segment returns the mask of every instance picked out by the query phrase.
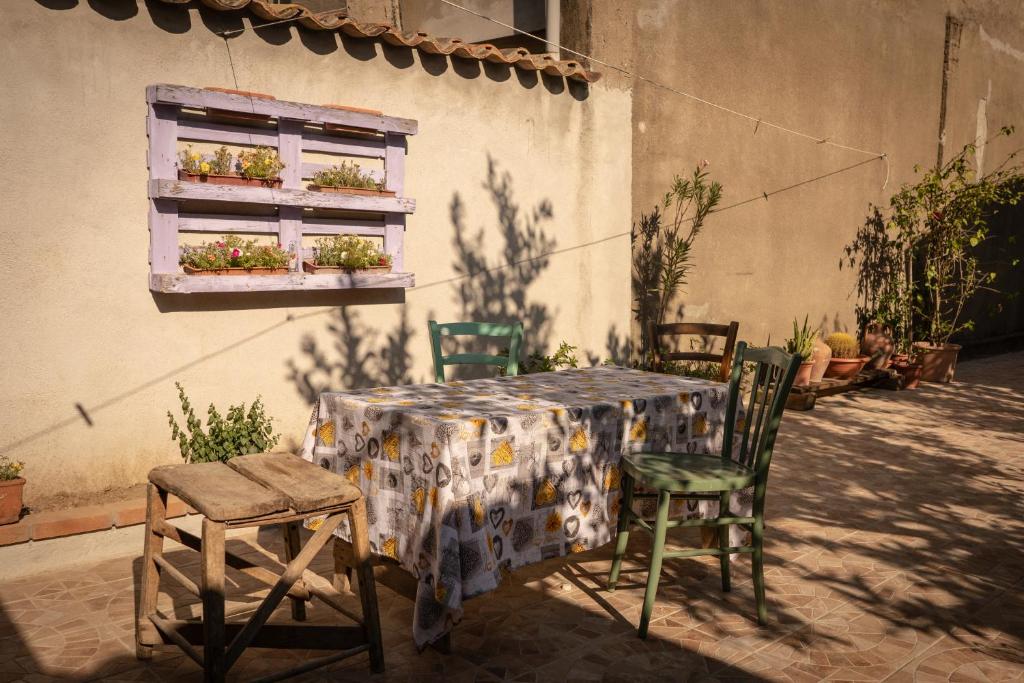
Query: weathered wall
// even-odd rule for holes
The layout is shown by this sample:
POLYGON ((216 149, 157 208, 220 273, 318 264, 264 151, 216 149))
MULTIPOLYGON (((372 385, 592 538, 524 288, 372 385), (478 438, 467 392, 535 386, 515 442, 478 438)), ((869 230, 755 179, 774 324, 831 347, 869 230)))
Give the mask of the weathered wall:
POLYGON ((288 446, 300 439, 316 391, 425 380, 431 375, 426 320, 513 317, 527 320, 527 349, 551 349, 563 338, 581 346, 581 354, 602 357, 608 330, 628 328, 628 238, 600 241, 630 223, 630 98, 618 87, 581 87, 492 65, 455 61, 283 25, 247 32, 229 41, 239 87, 312 103, 342 102, 419 120, 420 133, 409 140, 406 190, 418 203, 406 232, 406 262, 418 285, 404 294, 350 293, 164 298, 148 291, 145 87, 153 82, 235 87, 223 40, 212 32, 237 26, 244 15, 142 3, 82 2, 67 10, 24 2, 0 24, 0 146, 6 158, 0 173, 0 317, 5 323, 0 359, 0 451, 26 463, 28 501, 65 490, 89 491, 141 481, 150 466, 177 459, 164 412, 176 404, 174 380, 182 380, 197 407, 249 400, 261 393, 288 446))
POLYGON ((856 274, 838 266, 845 245, 850 242, 872 203, 885 206, 900 184, 914 180, 913 164, 931 165, 936 160, 947 10, 965 22, 947 93, 947 158, 987 129, 989 136, 1005 124, 1018 124, 1017 136, 988 146, 983 157, 987 169, 1024 141, 1024 14, 1020 3, 877 0, 869 2, 768 2, 753 0, 722 3, 640 1, 634 4, 635 41, 619 59, 631 61, 639 73, 736 110, 848 145, 887 154, 891 166, 887 186, 885 162, 787 134, 752 122, 640 82, 634 88, 633 219, 657 204, 675 173, 689 173, 700 159, 708 159, 712 176, 725 185, 721 211, 708 218, 694 254, 695 271, 681 299, 680 319, 699 321, 740 321, 741 338, 755 343, 780 342, 790 333, 792 318, 807 315, 826 332, 855 328, 856 274), (796 186, 765 199, 762 193, 796 186))

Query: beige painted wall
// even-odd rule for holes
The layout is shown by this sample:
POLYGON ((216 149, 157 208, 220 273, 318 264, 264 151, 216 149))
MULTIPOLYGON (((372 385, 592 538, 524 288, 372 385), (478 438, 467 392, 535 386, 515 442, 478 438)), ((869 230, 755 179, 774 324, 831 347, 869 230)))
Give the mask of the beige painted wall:
POLYGON ((633 216, 650 210, 667 189, 673 173, 689 173, 700 159, 709 159, 712 176, 724 184, 722 208, 800 183, 808 184, 710 216, 694 252, 696 270, 681 300, 684 320, 741 322, 740 337, 755 343, 780 342, 789 334, 793 317, 808 315, 827 332, 854 329, 855 276, 837 264, 872 203, 885 205, 901 183, 914 180, 913 164, 933 164, 936 157, 946 11, 964 19, 965 25, 948 97, 946 158, 976 137, 980 110, 990 135, 1003 124, 1018 124, 1015 139, 988 146, 985 155, 987 169, 1024 141, 1024 6, 1013 2, 946 3, 929 0, 775 2, 745 0, 722 3, 643 1, 633 4, 634 44, 625 47, 638 73, 748 114, 855 147, 887 153, 892 168, 885 188, 886 166, 880 160, 848 168, 871 157, 823 145, 761 126, 755 136, 752 122, 640 82, 634 89, 633 216))
POLYGON ((418 203, 406 234, 406 262, 418 282, 403 298, 370 293, 160 299, 148 291, 145 86, 155 82, 234 87, 224 42, 210 31, 233 27, 238 20, 217 13, 140 3, 137 11, 83 2, 65 11, 27 2, 0 26, 0 146, 5 156, 0 177, 0 317, 5 323, 0 359, 0 451, 26 463, 28 502, 54 493, 92 491, 141 481, 151 466, 177 459, 164 412, 175 405, 174 380, 182 380, 197 406, 250 400, 261 393, 288 446, 299 440, 310 412, 308 386, 337 388, 427 379, 431 368, 425 321, 476 315, 529 316, 528 349, 568 340, 601 358, 608 330, 629 327, 629 240, 621 234, 630 221, 630 97, 626 90, 596 86, 587 94, 562 83, 470 62, 457 62, 289 27, 250 31, 230 41, 239 87, 312 103, 343 102, 418 120, 420 133, 409 141, 406 190, 418 203), (465 273, 537 256, 540 231, 548 237, 550 257, 483 275, 465 273), (454 213, 461 226, 467 253, 456 251, 454 213), (489 159, 497 174, 488 190, 489 159), (320 370, 309 352, 321 356, 320 370))

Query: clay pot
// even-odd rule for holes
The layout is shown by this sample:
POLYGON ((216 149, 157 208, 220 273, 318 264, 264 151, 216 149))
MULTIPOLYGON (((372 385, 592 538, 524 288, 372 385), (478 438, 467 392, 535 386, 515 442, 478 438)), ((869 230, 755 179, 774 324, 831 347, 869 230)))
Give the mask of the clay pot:
POLYGON ((829 362, 828 366, 825 372, 825 377, 845 380, 852 379, 862 370, 870 358, 866 356, 861 356, 857 358, 837 358, 833 357, 829 362))
POLYGON ((26 480, 21 477, 10 480, 6 480, 0 481, 0 525, 10 524, 19 520, 23 504, 23 490, 26 480))
POLYGON ((194 174, 179 169, 178 174, 179 180, 191 182, 224 185, 281 188, 283 180, 279 177, 263 179, 264 178, 250 178, 238 175, 194 174))
MULTIPOLYGON (((362 128, 333 123, 324 123, 324 129, 326 133, 336 133, 346 135, 352 137, 375 138, 379 135, 377 129, 367 128, 362 128)), ((332 109, 362 113, 378 116, 382 116, 382 111, 346 105, 334 104, 326 104, 321 106, 332 109)))
POLYGON ((307 189, 314 191, 331 193, 350 194, 369 196, 394 197, 397 192, 390 190, 376 190, 365 188, 344 187, 322 186, 315 184, 308 184, 307 189))
POLYGON ((322 266, 318 265, 313 261, 307 259, 303 261, 303 270, 312 274, 351 274, 355 273, 376 274, 385 274, 390 273, 392 269, 392 265, 377 266, 373 266, 357 269, 345 268, 338 266, 322 266))
POLYGON ((865 329, 861 343, 861 354, 870 357, 866 367, 877 369, 883 369, 889 366, 895 347, 890 327, 872 321, 865 329))
POLYGON ((962 347, 956 344, 932 345, 926 342, 915 342, 913 345, 917 352, 918 359, 922 367, 921 376, 921 381, 947 383, 953 380, 958 354, 962 347))
POLYGON ((922 365, 918 363, 910 363, 905 360, 893 362, 891 367, 903 377, 903 389, 915 389, 920 385, 922 365))
POLYGON ((817 383, 821 381, 828 366, 829 361, 832 356, 832 350, 819 336, 815 339, 813 352, 811 358, 813 365, 810 378, 810 383, 817 383))
POLYGON ((272 268, 270 267, 256 267, 250 268, 236 267, 232 267, 213 269, 200 269, 188 265, 181 266, 187 275, 212 276, 234 276, 257 275, 282 275, 290 273, 287 267, 272 268))
MULTIPOLYGON (((250 112, 226 110, 213 108, 208 108, 207 113, 210 118, 230 123, 248 124, 255 122, 266 123, 272 118, 268 115, 250 112)), ((243 96, 251 99, 272 100, 277 99, 272 95, 255 92, 216 87, 205 87, 204 90, 243 96)))
POLYGON ((805 387, 810 385, 811 381, 811 375, 814 364, 814 360, 810 361, 805 361, 801 363, 797 372, 792 386, 797 387, 805 387))

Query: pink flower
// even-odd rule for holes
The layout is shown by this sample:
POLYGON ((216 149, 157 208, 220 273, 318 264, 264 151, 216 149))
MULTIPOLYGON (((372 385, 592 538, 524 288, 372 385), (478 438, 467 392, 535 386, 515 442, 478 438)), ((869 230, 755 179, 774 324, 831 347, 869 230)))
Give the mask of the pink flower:
POLYGON ((236 259, 240 257, 241 253, 239 249, 235 248, 232 252, 232 258, 236 259))
POLYGON ((223 242, 217 242, 217 246, 221 248, 223 248, 227 245, 223 242))

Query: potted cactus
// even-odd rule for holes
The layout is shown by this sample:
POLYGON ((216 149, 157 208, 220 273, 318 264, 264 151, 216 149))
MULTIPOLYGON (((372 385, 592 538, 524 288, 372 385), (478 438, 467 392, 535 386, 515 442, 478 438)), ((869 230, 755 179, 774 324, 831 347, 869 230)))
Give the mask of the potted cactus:
POLYGON ((793 320, 793 336, 785 341, 785 349, 787 353, 800 355, 802 361, 792 386, 808 386, 811 382, 811 375, 814 364, 813 356, 815 340, 819 337, 817 331, 810 328, 808 324, 808 316, 806 316, 802 327, 798 327, 797 319, 793 320))
POLYGON ((830 335, 826 338, 825 342, 833 352, 824 377, 840 379, 852 379, 861 371, 870 358, 860 354, 860 346, 855 338, 847 333, 838 332, 830 335))
POLYGON ((11 460, 6 456, 0 455, 0 525, 18 522, 23 504, 23 491, 26 480, 20 474, 23 468, 23 463, 11 460))

